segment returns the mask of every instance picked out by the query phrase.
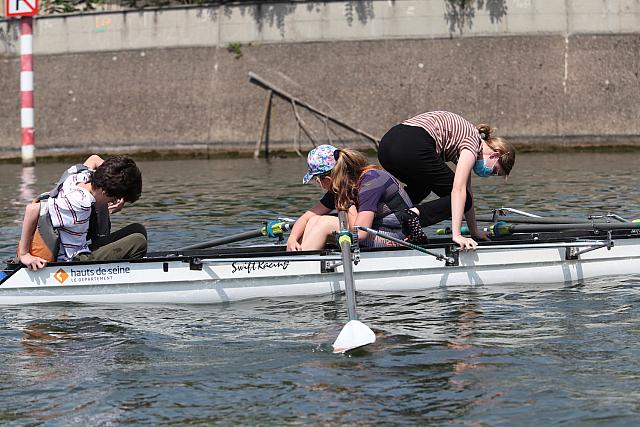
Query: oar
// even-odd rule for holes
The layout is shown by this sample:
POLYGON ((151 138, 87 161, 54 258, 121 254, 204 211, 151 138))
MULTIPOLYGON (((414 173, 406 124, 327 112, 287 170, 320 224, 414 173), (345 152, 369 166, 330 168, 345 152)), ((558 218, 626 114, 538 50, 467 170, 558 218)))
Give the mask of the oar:
POLYGON ((640 222, 610 223, 592 223, 588 222, 569 224, 516 224, 500 221, 489 227, 494 236, 499 237, 510 235, 516 233, 554 232, 555 231, 578 231, 582 230, 589 231, 603 231, 640 229, 640 222))
MULTIPOLYGON (((441 228, 436 230, 436 235, 449 235, 453 232, 452 231, 450 227, 445 227, 447 228, 441 228)), ((469 230, 467 226, 462 224, 461 229, 461 234, 463 235, 467 235, 469 234, 469 230)))
POLYGON ((370 234, 386 239, 397 244, 432 256, 441 261, 454 262, 453 258, 434 252, 428 250, 412 243, 398 239, 383 232, 378 231, 364 226, 356 226, 356 228, 366 231, 370 234))
POLYGON ((269 221, 265 226, 259 229, 245 232, 225 237, 215 239, 201 243, 187 246, 177 249, 177 251, 183 251, 208 248, 245 240, 262 236, 275 237, 281 236, 285 231, 290 231, 292 224, 288 222, 280 221, 269 221))
MULTIPOLYGON (((505 221, 499 221, 486 228, 493 236, 500 237, 517 233, 525 233, 546 232, 580 230, 596 230, 600 231, 619 230, 627 230, 640 229, 640 220, 637 219, 630 222, 611 223, 601 222, 586 222, 582 219, 580 222, 562 223, 544 223, 534 224, 528 223, 524 224, 505 221)), ((451 230, 449 227, 435 230, 437 235, 447 235, 451 234, 451 230)), ((462 235, 468 235, 469 231, 467 225, 462 225, 461 229, 462 235)))
POLYGON ((347 302, 347 309, 349 321, 343 328, 333 344, 333 353, 342 353, 371 344, 376 340, 374 332, 368 327, 357 319, 355 288, 353 274, 352 255, 351 251, 352 239, 349 229, 346 211, 339 211, 339 218, 340 230, 338 234, 338 241, 342 254, 342 264, 344 273, 345 285, 345 291, 347 302))
POLYGON ((559 224, 582 223, 588 220, 583 218, 561 217, 533 217, 510 215, 481 214, 476 216, 476 222, 489 222, 491 223, 499 221, 514 223, 541 224, 559 224))

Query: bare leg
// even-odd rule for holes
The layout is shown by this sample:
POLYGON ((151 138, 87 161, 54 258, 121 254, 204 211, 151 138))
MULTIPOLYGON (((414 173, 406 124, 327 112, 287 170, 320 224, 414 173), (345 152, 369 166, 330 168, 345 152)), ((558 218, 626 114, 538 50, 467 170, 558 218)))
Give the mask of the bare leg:
POLYGON ((328 237, 339 230, 339 222, 337 217, 325 215, 313 217, 310 219, 305 228, 302 241, 302 250, 318 250, 324 248, 328 237))

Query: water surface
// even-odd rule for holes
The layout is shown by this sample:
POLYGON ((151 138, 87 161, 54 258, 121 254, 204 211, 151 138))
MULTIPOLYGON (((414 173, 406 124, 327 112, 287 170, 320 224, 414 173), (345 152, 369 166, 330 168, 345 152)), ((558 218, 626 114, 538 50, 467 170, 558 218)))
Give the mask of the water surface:
MULTIPOLYGON (((331 344, 347 318, 342 296, 295 299, 265 299, 227 305, 165 306, 44 305, 0 308, 0 422, 10 425, 232 425, 314 424, 581 425, 634 425, 640 412, 640 276, 618 276, 570 285, 481 287, 453 290, 444 288, 423 293, 359 294, 359 317, 380 335, 377 344, 350 357, 331 355, 331 344)), ((322 195, 317 187, 301 185, 305 162, 291 158, 270 161, 246 159, 139 162, 144 176, 144 197, 114 217, 114 227, 133 221, 143 222, 149 231, 151 249, 167 249, 253 229, 269 218, 299 215, 322 195)), ((476 201, 481 212, 504 205, 540 214, 577 215, 616 213, 629 218, 640 217, 640 186, 637 176, 640 153, 610 154, 522 154, 509 181, 495 178, 474 181, 476 201)), ((66 165, 40 164, 35 170, 7 164, 0 167, 0 258, 5 259, 14 253, 25 202, 52 185, 66 165)))

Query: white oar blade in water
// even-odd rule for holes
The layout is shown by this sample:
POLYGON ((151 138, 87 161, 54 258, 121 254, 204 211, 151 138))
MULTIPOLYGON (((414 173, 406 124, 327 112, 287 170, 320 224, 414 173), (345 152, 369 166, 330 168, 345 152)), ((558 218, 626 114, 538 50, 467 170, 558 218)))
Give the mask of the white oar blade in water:
POLYGON ((343 353, 375 342, 376 338, 374 333, 368 326, 357 320, 351 320, 345 325, 333 344, 333 353, 343 353))

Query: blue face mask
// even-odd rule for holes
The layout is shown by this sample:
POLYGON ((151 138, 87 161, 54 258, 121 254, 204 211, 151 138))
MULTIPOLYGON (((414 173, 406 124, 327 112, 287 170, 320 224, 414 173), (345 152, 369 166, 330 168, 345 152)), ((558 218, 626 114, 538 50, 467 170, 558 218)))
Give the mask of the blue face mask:
POLYGON ((478 176, 482 177, 486 177, 490 176, 494 174, 493 168, 488 167, 484 159, 479 159, 481 160, 476 160, 476 161, 473 168, 474 173, 478 176))

